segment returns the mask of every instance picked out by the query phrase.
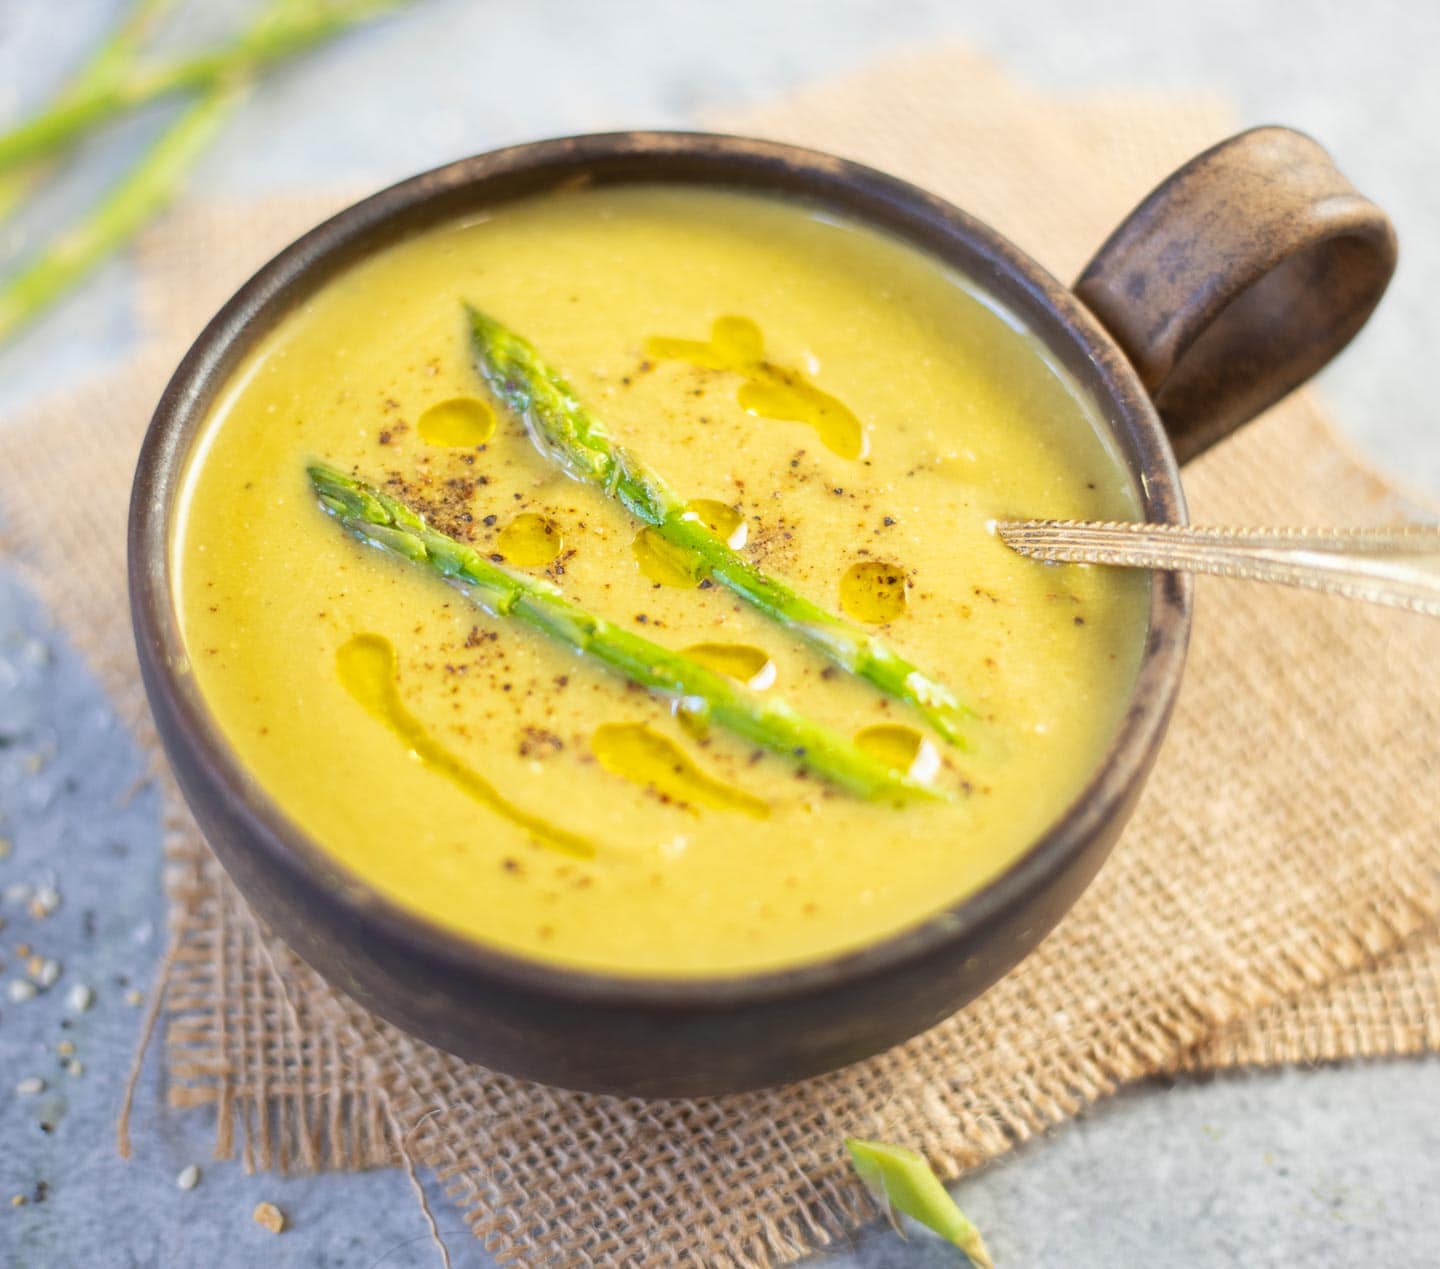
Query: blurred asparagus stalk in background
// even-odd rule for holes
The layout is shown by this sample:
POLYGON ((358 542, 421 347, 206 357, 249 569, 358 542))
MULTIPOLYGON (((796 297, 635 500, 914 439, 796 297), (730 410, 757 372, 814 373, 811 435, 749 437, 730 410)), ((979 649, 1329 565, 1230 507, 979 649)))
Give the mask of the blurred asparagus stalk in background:
POLYGON ((176 58, 151 66, 135 67, 124 75, 87 86, 79 93, 67 93, 33 118, 0 137, 0 171, 67 146, 89 130, 158 99, 178 93, 206 88, 236 75, 253 73, 280 59, 293 56, 348 27, 399 6, 404 0, 282 0, 279 18, 263 17, 229 44, 176 58))
MULTIPOLYGON (((57 98, 56 105, 82 97, 114 81, 131 66, 136 53, 174 0, 134 0, 130 12, 57 98)), ((47 175, 51 164, 44 160, 34 160, 11 168, 0 175, 0 222, 4 221, 47 175)))
POLYGON ((116 183, 79 223, 56 236, 35 257, 0 284, 0 344, 49 307, 59 296, 82 279, 101 261, 128 241, 175 196, 186 175, 248 86, 248 80, 241 79, 210 90, 159 137, 130 171, 116 183))
POLYGON ((91 130, 159 98, 189 90, 200 95, 77 224, 61 233, 0 284, 0 344, 33 319, 109 255, 124 245, 178 193, 187 175, 253 78, 270 63, 296 54, 349 27, 395 8, 407 0, 271 0, 245 30, 225 45, 146 67, 135 64, 138 47, 173 0, 138 0, 124 23, 51 105, 0 138, 0 220, 13 210, 43 174, 44 166, 91 130))

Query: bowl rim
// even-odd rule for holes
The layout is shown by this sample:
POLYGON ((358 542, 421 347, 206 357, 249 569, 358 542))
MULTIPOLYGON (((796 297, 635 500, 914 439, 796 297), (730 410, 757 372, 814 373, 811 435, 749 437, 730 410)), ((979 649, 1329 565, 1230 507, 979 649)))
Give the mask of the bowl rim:
MULTIPOLYGON (((1022 297, 1027 324, 1040 315, 1071 342, 1133 479, 1147 519, 1183 523, 1187 514, 1178 465, 1149 396, 1120 348, 1072 292, 996 231, 943 199, 888 174, 820 151, 724 134, 680 131, 625 131, 531 141, 465 158, 408 178, 350 205, 297 239, 257 271, 215 314, 180 362, 156 406, 138 458, 129 511, 128 570, 133 625, 146 688, 168 750, 167 715, 243 829, 248 848, 295 886, 335 903, 351 922, 461 973, 555 1000, 662 1011, 726 1010, 829 990, 921 962, 951 943, 966 944, 1042 891, 1114 817, 1124 815, 1147 774, 1178 693, 1190 628, 1192 589, 1188 576, 1158 572, 1152 574, 1146 642, 1125 713, 1092 776, 1051 826, 978 890, 881 939, 813 961, 752 971, 671 977, 592 968, 532 958, 451 929, 384 895, 290 819, 234 755, 190 673, 172 586, 171 529, 194 439, 238 359, 301 298, 355 259, 421 230, 396 223, 428 204, 441 224, 479 188, 516 176, 549 178, 557 189, 609 162, 622 164, 616 179, 636 183, 718 183, 718 177, 817 201, 852 219, 898 236, 952 267, 935 244, 966 249, 994 272, 978 284, 1002 281, 1022 297), (689 175, 642 174, 657 160, 695 167, 689 175)), ((1064 351, 1041 333, 1051 352, 1064 351)))

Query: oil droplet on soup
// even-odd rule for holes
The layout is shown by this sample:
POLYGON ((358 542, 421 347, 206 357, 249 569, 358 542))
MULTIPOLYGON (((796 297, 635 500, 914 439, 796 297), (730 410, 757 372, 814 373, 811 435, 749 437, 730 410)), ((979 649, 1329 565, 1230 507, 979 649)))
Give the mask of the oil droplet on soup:
POLYGON ((746 377, 737 392, 737 401, 747 412, 773 420, 801 422, 814 427, 824 446, 845 459, 861 459, 868 453, 868 439, 858 419, 842 402, 809 382, 801 372, 764 359, 764 338, 759 326, 748 318, 730 315, 713 321, 709 342, 654 336, 645 343, 646 354, 659 360, 680 360, 703 369, 734 372, 746 377))
MULTIPOLYGON (((692 589, 699 585, 706 573, 704 563, 693 551, 667 540, 654 528, 647 526, 639 531, 633 541, 632 550, 642 574, 657 584, 692 589)), ((692 499, 680 519, 693 523, 697 522, 709 533, 718 538, 733 550, 738 550, 745 545, 748 535, 748 526, 742 513, 730 505, 710 499, 692 499)))
POLYGON ((560 555, 564 545, 563 535, 558 525, 548 517, 535 513, 522 513, 509 522, 498 535, 497 548, 507 562, 522 567, 540 567, 551 563, 560 555))
POLYGON ((671 715, 685 732, 697 741, 707 740, 711 730, 711 711, 707 702, 698 698, 678 697, 671 702, 671 715))
POLYGON ((683 519, 697 520, 709 531, 733 549, 738 550, 745 546, 748 536, 748 526, 742 513, 730 505, 710 499, 692 499, 688 504, 683 519))
POLYGON ((398 690, 398 661, 393 644, 384 636, 365 632, 351 638, 336 651, 336 673, 343 687, 372 718, 386 726, 425 768, 451 781, 476 801, 527 830, 539 843, 587 859, 595 854, 594 843, 516 807, 491 784, 442 745, 405 706, 398 690))
POLYGON ((445 447, 475 447, 487 442, 494 432, 496 422, 494 410, 488 403, 474 397, 455 397, 432 406, 421 414, 417 423, 417 430, 422 440, 431 445, 445 447))
POLYGON ((707 642, 691 645, 683 649, 684 655, 717 672, 733 679, 754 690, 763 690, 773 685, 776 677, 776 665, 763 649, 752 645, 732 643, 707 642))
POLYGON ((700 806, 724 810, 737 810, 758 818, 767 817, 771 808, 765 801, 708 775, 674 742, 643 723, 602 724, 591 736, 592 751, 604 769, 631 781, 651 788, 662 797, 693 808, 700 806))
POLYGON ((894 620, 905 611, 908 599, 908 581, 903 568, 896 564, 879 561, 862 561, 850 566, 840 580, 840 605, 847 614, 865 623, 880 624, 894 620))
POLYGON ((879 724, 862 729, 854 738, 858 747, 893 769, 904 773, 919 781, 930 781, 937 773, 940 766, 940 755, 933 743, 915 728, 896 724, 879 724))
POLYGON ((637 565, 642 575, 659 585, 682 588, 697 588, 702 578, 702 564, 692 553, 664 539, 652 528, 647 526, 637 533, 632 543, 632 551, 637 565))

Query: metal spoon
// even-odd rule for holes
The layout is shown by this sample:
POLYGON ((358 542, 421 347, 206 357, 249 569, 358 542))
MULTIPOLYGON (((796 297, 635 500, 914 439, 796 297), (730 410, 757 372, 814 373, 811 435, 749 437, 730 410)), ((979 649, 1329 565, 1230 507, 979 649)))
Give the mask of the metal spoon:
POLYGON ((1185 571, 1298 586, 1440 616, 1440 525, 1419 524, 1373 529, 1238 529, 1135 523, 1036 520, 996 522, 995 528, 1003 541, 1022 555, 1042 560, 1185 571))

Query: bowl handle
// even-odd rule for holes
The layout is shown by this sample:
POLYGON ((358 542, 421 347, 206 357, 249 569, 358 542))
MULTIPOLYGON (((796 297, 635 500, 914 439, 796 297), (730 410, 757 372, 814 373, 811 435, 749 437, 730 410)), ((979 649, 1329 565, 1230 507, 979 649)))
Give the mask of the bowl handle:
POLYGON ((1079 278, 1074 290, 1121 346, 1149 391, 1182 463, 1202 452, 1309 378, 1345 346, 1369 317, 1394 271, 1397 249, 1393 227, 1383 211, 1356 191, 1317 142, 1286 127, 1262 127, 1236 135, 1196 157, 1161 183, 1112 234, 1079 278))

